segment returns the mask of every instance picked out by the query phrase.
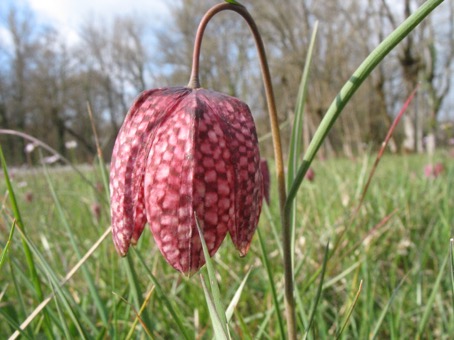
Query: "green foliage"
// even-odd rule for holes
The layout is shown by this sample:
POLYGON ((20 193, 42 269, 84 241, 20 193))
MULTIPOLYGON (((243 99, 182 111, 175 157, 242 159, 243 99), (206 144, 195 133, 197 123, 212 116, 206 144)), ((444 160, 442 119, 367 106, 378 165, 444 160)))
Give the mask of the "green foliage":
POLYGON ((225 0, 225 2, 236 5, 242 5, 240 3, 234 0, 225 0))
POLYGON ((225 308, 223 305, 219 287, 216 277, 216 272, 203 236, 203 232, 200 228, 196 215, 196 223, 201 242, 203 248, 203 252, 206 262, 205 268, 206 266, 208 277, 208 281, 202 273, 201 276, 201 281, 209 311, 211 320, 212 320, 214 333, 216 339, 223 339, 227 340, 229 337, 229 333, 227 320, 225 312, 225 308), (208 284, 205 284, 207 280, 208 284))
POLYGON ((421 6, 379 44, 367 57, 356 70, 347 82, 346 82, 332 102, 316 131, 304 155, 303 161, 299 166, 291 186, 290 186, 286 205, 290 206, 308 169, 316 154, 332 127, 344 108, 370 74, 387 55, 406 37, 413 31, 415 27, 419 24, 438 6, 444 1, 442 0, 431 0, 426 2, 421 6))
MULTIPOLYGON (((374 157, 318 161, 313 165, 316 173, 315 182, 303 182, 296 208, 298 216, 295 240, 295 281, 300 332, 304 331, 313 313, 314 317, 308 339, 333 338, 345 327, 341 338, 414 338, 419 334, 422 339, 434 334, 442 338, 454 332, 453 291, 450 270, 453 258, 448 258, 450 239, 453 235, 454 208, 451 194, 454 189, 454 169, 443 152, 436 157, 448 165, 444 174, 435 180, 423 177, 424 156, 385 156, 377 170, 364 204, 356 220, 348 226, 349 214, 355 206, 364 183, 359 178, 369 171, 374 157), (328 239, 332 245, 344 229, 344 237, 337 250, 326 262, 325 250, 328 239), (353 309, 351 309, 361 280, 364 284, 353 309), (320 294, 320 272, 325 272, 320 294), (345 324, 350 309, 352 315, 345 324)), ((51 332, 55 337, 124 338, 130 333, 134 339, 147 337, 146 328, 153 337, 211 338, 213 334, 208 309, 198 275, 186 279, 168 266, 155 246, 148 229, 126 260, 117 256, 109 236, 83 263, 83 267, 65 284, 61 286, 61 278, 66 276, 81 258, 104 233, 109 224, 109 212, 99 167, 87 167, 82 170, 90 184, 69 168, 51 168, 47 179, 43 169, 19 170, 9 169, 13 176, 12 184, 27 232, 25 240, 35 259, 37 271, 45 297, 51 297, 47 309, 51 323, 51 332), (91 209, 92 204, 101 202, 101 213, 97 216, 91 209), (149 319, 139 312, 143 305, 149 319), (28 192, 33 192, 33 202, 27 198, 28 192), (108 326, 102 321, 107 316, 108 326), (129 273, 129 264, 135 273, 129 273)), ((237 295, 238 286, 243 288, 228 326, 233 339, 257 335, 274 339, 281 338, 276 302, 281 314, 283 310, 281 255, 272 225, 264 213, 259 227, 262 243, 257 235, 253 241, 250 253, 244 258, 239 257, 230 242, 225 242, 214 260, 221 299, 225 306, 237 295), (274 299, 270 273, 276 290, 274 299), (245 286, 243 280, 252 267, 245 286), (266 253, 265 263, 261 242, 266 253)), ((38 299, 23 255, 22 234, 16 227, 1 271, 0 338, 8 338, 42 301, 38 299)), ((2 196, 0 250, 6 249, 13 222, 12 205, 2 196)), ((27 339, 46 335, 42 327, 43 315, 41 311, 24 333, 27 339)), ((275 222, 279 221, 277 201, 273 198, 270 207, 270 218, 275 222)), ((0 192, 6 196, 6 182, 0 180, 0 192)), ((271 198, 277 197, 273 184, 271 198)))

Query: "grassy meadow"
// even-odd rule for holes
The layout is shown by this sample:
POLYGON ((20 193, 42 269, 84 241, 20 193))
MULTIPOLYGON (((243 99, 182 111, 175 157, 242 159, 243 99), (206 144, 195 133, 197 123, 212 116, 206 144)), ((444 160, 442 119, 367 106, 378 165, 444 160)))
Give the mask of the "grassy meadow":
MULTIPOLYGON (((315 180, 303 182, 297 198, 297 220, 295 256, 295 281, 299 335, 312 339, 338 338, 347 339, 451 339, 454 332, 454 293, 452 245, 450 241, 454 234, 454 160, 441 151, 435 158, 445 164, 445 171, 437 178, 426 179, 423 172, 428 156, 414 155, 385 155, 377 169, 363 203, 356 215, 351 215, 358 204, 375 157, 370 155, 353 159, 329 159, 314 161, 315 180)), ((96 166, 81 167, 84 178, 70 167, 22 170, 8 169, 24 227, 17 227, 4 176, 0 176, 0 248, 2 252, 0 275, 0 339, 9 338, 31 314, 35 318, 22 333, 22 338, 152 339, 213 339, 213 330, 199 274, 185 278, 167 264, 155 246, 150 231, 146 229, 136 248, 124 259, 116 254, 108 229, 110 217, 107 191, 101 169, 96 166), (64 285, 60 284, 80 260, 82 265, 64 285), (46 297, 51 297, 43 311, 34 315, 34 310, 46 297), (29 271, 34 268, 38 282, 29 271), (98 247, 92 247, 105 234, 98 247)), ((250 271, 230 322, 230 331, 233 339, 281 339, 280 322, 284 312, 282 259, 276 186, 272 183, 270 207, 262 210, 258 233, 254 237, 249 254, 241 259, 227 237, 214 259, 218 282, 224 304, 229 305, 242 281, 250 271), (276 311, 273 299, 277 299, 280 309, 276 311)))

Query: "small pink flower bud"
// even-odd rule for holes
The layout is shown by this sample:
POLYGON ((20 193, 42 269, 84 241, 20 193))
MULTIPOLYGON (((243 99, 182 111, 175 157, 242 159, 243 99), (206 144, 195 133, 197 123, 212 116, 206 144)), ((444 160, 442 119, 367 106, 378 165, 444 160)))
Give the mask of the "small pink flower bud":
POLYGON ((259 219, 263 192, 259 151, 254 121, 247 105, 235 98, 209 90, 176 87, 150 90, 141 94, 130 109, 116 140, 112 157, 110 178, 112 227, 114 243, 120 255, 125 256, 131 243, 135 244, 143 231, 144 225, 148 222, 156 243, 167 262, 182 273, 194 273, 205 263, 195 219, 196 214, 211 256, 216 252, 228 232, 235 246, 243 256, 247 253, 259 219))
POLYGON ((444 166, 441 162, 434 164, 427 164, 424 168, 424 173, 426 178, 436 178, 440 176, 444 171, 444 166))
POLYGON ((93 217, 97 220, 95 221, 99 221, 101 216, 101 205, 99 203, 95 202, 91 204, 91 210, 93 217))
POLYGON ((27 191, 25 194, 25 200, 27 203, 31 203, 33 200, 33 192, 27 191))
POLYGON ((313 169, 311 168, 309 168, 306 173, 305 175, 305 179, 311 182, 315 180, 315 173, 313 169))
POLYGON ((444 172, 444 165, 441 163, 437 163, 434 165, 433 174, 434 172, 434 177, 438 177, 440 175, 444 172))
POLYGON ((104 184, 101 182, 99 181, 95 183, 95 187, 97 192, 99 193, 103 193, 104 191, 104 184))

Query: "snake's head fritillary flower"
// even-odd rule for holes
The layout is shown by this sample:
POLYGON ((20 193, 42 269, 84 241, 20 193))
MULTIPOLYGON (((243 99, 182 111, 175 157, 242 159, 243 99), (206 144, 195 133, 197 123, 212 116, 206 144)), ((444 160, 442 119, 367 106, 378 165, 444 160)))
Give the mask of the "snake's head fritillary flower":
POLYGON ((248 106, 236 98, 204 89, 194 89, 182 87, 148 90, 138 97, 128 112, 115 144, 112 157, 110 178, 112 226, 113 238, 118 253, 123 256, 127 254, 129 245, 137 243, 147 221, 156 243, 167 262, 182 273, 193 274, 205 263, 199 234, 196 225, 196 215, 211 257, 215 253, 228 233, 242 256, 247 253, 259 219, 263 193, 262 174, 260 170, 260 158, 255 125, 248 106))

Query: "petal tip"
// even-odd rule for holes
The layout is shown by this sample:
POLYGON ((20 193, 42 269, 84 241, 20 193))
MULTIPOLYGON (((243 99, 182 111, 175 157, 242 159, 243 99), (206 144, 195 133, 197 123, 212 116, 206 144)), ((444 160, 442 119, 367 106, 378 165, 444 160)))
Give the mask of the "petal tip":
POLYGON ((128 249, 124 250, 125 249, 120 249, 117 247, 116 246, 116 250, 118 254, 122 257, 125 257, 128 253, 128 249))

